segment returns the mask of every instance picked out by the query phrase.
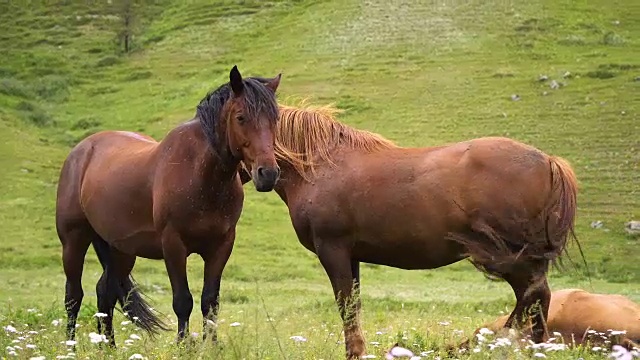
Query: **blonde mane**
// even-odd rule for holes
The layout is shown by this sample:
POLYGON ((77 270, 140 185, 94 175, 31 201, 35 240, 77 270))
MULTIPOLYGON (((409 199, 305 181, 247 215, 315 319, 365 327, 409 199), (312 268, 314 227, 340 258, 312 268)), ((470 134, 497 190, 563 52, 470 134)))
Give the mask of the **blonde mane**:
POLYGON ((314 174, 314 166, 319 160, 334 166, 333 157, 333 150, 338 145, 367 152, 374 152, 379 150, 397 147, 394 143, 378 134, 353 128, 336 120, 334 116, 342 111, 330 105, 322 106, 310 106, 303 103, 296 107, 280 104, 276 135, 276 157, 290 164, 304 179, 310 179, 314 174))

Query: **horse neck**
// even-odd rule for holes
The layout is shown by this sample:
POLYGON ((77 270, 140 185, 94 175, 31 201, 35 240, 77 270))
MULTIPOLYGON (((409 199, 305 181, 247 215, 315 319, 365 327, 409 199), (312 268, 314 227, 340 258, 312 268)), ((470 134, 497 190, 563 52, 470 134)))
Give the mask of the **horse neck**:
POLYGON ((207 182, 225 184, 219 180, 234 179, 236 175, 239 161, 232 156, 227 144, 226 137, 226 133, 222 134, 219 133, 219 142, 214 147, 204 133, 198 120, 195 120, 190 128, 192 132, 185 140, 190 142, 196 149, 200 161, 194 165, 201 171, 196 172, 207 182))
POLYGON ((281 161, 277 163, 280 168, 280 178, 273 189, 283 201, 285 204, 289 205, 289 201, 294 198, 297 193, 307 180, 304 179, 288 162, 281 161))

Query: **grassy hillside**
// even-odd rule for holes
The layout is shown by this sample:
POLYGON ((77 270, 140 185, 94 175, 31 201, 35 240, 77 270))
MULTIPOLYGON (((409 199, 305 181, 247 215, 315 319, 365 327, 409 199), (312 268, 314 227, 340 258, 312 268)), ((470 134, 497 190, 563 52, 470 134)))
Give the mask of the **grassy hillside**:
MULTIPOLYGON (((0 282, 1 324, 17 319, 36 328, 63 316, 64 279, 54 221, 55 190, 59 168, 70 148, 83 137, 102 128, 142 131, 157 138, 194 115, 196 103, 211 89, 226 81, 229 69, 236 63, 244 75, 272 76, 284 72, 278 98, 285 103, 309 96, 314 104, 335 103, 346 111, 341 119, 352 126, 377 132, 405 146, 428 146, 488 135, 504 135, 520 140, 572 162, 580 182, 577 229, 594 281, 589 285, 580 262, 563 273, 552 272, 552 288, 581 287, 600 292, 620 292, 640 301, 640 240, 624 234, 624 222, 640 218, 640 59, 640 4, 634 1, 438 2, 274 1, 196 1, 186 2, 164 0, 136 9, 136 33, 131 54, 123 54, 115 40, 121 8, 112 4, 0 4, 0 190, 0 282), (590 228, 592 220, 604 223, 601 229, 590 228)), ((234 251, 223 277, 221 320, 244 323, 236 329, 221 324, 225 358, 283 358, 334 358, 342 354, 340 324, 328 280, 314 255, 299 246, 285 208, 275 194, 259 194, 247 185, 245 206, 234 251), (309 341, 298 345, 289 340, 290 335, 304 335, 309 341), (275 330, 265 321, 267 314, 277 320, 275 330), (273 338, 281 339, 283 351, 273 338)), ((511 309, 514 299, 507 284, 488 282, 466 262, 433 271, 412 272, 367 265, 362 271, 365 327, 369 340, 388 346, 395 339, 425 351, 454 337, 453 328, 471 332, 479 323, 511 309), (446 320, 452 323, 448 328, 437 323, 446 320)), ((169 283, 162 262, 140 259, 133 273, 154 302, 173 321, 169 283)), ((81 338, 94 331, 91 316, 95 311, 94 287, 100 270, 92 250, 87 257, 81 338)), ((128 358, 134 349, 152 358, 169 358, 180 354, 169 345, 174 333, 166 333, 158 343, 147 339, 115 356, 128 358)), ((190 260, 190 282, 198 310, 203 263, 196 257, 190 260)), ((45 349, 48 340, 38 340, 47 358, 63 353, 61 344, 45 349)), ((91 344, 81 344, 77 355, 108 356, 108 352, 91 354, 91 344)), ((197 310, 193 312, 191 331, 200 331, 197 310)), ((8 346, 12 336, 0 334, 0 344, 8 346)), ((117 332, 119 345, 129 333, 117 332)), ((572 259, 579 260, 576 247, 571 248, 572 259)))

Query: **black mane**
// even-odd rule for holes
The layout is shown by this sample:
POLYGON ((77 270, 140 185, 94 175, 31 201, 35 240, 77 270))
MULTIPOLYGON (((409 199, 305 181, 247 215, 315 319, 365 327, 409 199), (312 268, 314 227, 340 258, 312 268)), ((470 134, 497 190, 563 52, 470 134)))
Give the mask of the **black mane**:
MULTIPOLYGON (((278 110, 278 106, 275 95, 272 91, 265 86, 261 78, 252 78, 243 78, 244 90, 245 118, 249 121, 255 121, 260 118, 258 115, 263 114, 272 121, 277 121, 278 110)), ((201 101, 197 107, 196 113, 196 117, 198 117, 204 132, 211 146, 215 149, 219 144, 219 138, 217 132, 217 123, 220 119, 221 112, 224 105, 232 96, 232 92, 230 84, 226 83, 214 90, 209 92, 201 101)))

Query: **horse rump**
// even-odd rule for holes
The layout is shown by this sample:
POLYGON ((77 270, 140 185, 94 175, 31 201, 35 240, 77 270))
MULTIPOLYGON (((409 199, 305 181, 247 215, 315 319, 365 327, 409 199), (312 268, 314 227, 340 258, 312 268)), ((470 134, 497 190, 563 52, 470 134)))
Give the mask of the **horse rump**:
POLYGON ((500 278, 505 274, 513 271, 515 266, 545 261, 557 267, 562 266, 561 257, 563 252, 567 254, 567 243, 571 238, 576 242, 584 261, 583 253, 574 231, 574 225, 576 210, 577 186, 576 176, 567 161, 558 157, 549 157, 551 190, 548 194, 544 209, 532 219, 514 212, 509 215, 500 215, 477 209, 469 213, 470 219, 469 231, 449 234, 449 239, 461 244, 466 250, 464 255, 468 257, 473 265, 491 279, 500 278))

